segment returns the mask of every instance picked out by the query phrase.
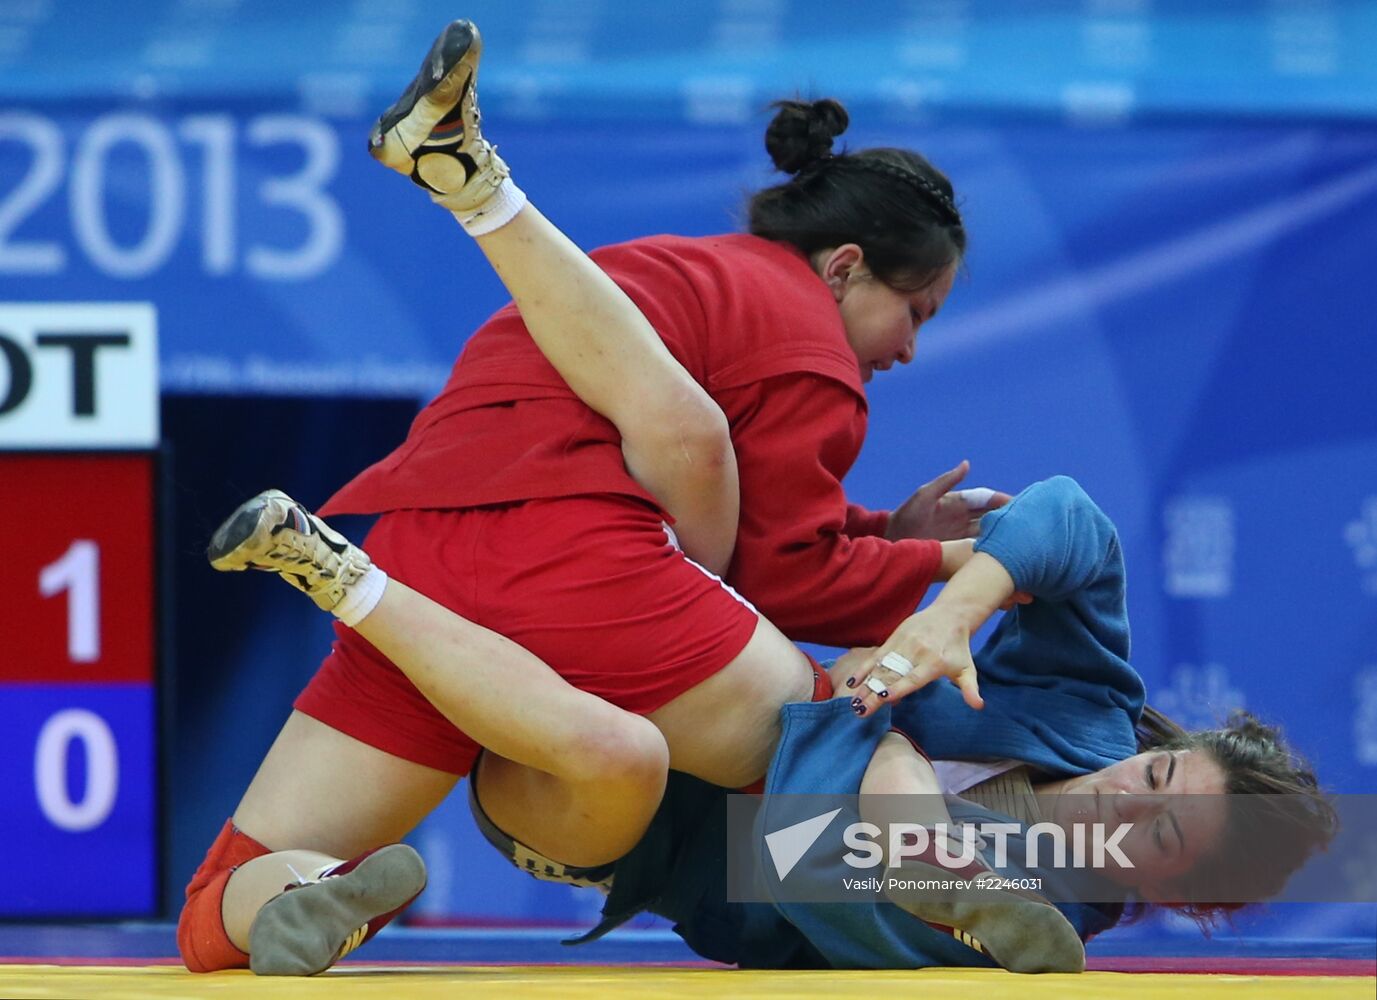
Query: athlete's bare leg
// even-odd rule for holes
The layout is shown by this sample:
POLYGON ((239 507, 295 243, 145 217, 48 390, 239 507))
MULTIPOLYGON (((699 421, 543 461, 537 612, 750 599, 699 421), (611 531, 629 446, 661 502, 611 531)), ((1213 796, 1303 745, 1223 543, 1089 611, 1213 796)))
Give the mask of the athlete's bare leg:
POLYGON ((535 343, 577 395, 616 426, 622 437, 629 469, 674 518, 685 552, 716 573, 725 572, 735 541, 739 500, 735 461, 726 421, 718 406, 675 359, 637 306, 591 259, 529 203, 508 176, 508 167, 481 134, 475 85, 482 42, 473 24, 462 21, 450 24, 435 42, 421 74, 376 125, 369 147, 377 160, 414 180, 454 214, 474 237, 512 296, 535 343))
MULTIPOLYGON (((389 581, 379 605, 356 626, 360 634, 393 662, 457 726, 497 754, 523 765, 503 772, 521 802, 536 793, 544 798, 543 809, 518 827, 502 827, 519 840, 570 865, 589 866, 615 860, 634 846, 658 805, 669 766, 669 752, 654 724, 575 688, 520 646, 451 612, 396 581, 389 581)), ((248 951, 248 931, 260 907, 289 884, 330 863, 403 838, 450 792, 459 777, 387 754, 294 711, 232 817, 237 828, 277 852, 243 865, 229 879, 222 908, 227 933, 238 948, 248 951)), ((484 803, 499 826, 523 818, 506 807, 506 780, 485 782, 484 803)))
POLYGON ((590 865, 617 858, 632 846, 657 806, 667 765, 729 788, 747 784, 764 775, 778 732, 778 708, 788 701, 809 700, 813 676, 805 655, 763 618, 744 650, 722 670, 645 718, 624 711, 571 685, 544 662, 510 639, 472 623, 399 582, 390 579, 380 604, 354 628, 405 673, 415 686, 463 732, 497 755, 554 777, 568 786, 560 793, 571 801, 586 791, 597 790, 597 818, 580 837, 564 840, 578 855, 601 854, 597 859, 550 854, 569 864, 590 865))
MULTIPOLYGON (((777 653, 802 655, 764 622, 744 652, 726 669, 656 713, 678 752, 671 752, 655 725, 572 687, 519 646, 465 620, 397 582, 390 580, 381 603, 358 625, 361 634, 398 665, 445 714, 495 753, 484 773, 481 802, 492 821, 513 838, 570 866, 595 866, 621 858, 638 841, 657 808, 670 765, 725 786, 744 785, 763 774, 777 733, 778 704, 808 697, 792 659, 777 653), (509 695, 514 689, 529 695, 515 713, 509 695), (728 710, 702 713, 700 702, 720 708, 727 692, 728 710)), ((242 865, 230 878, 221 907, 226 929, 234 946, 248 952, 248 932, 260 907, 290 884, 329 864, 403 838, 449 794, 459 777, 387 754, 294 711, 233 814, 234 825, 276 852, 242 865)))
POLYGON ((503 227, 475 239, 514 299, 534 342, 579 397, 618 428, 629 473, 675 518, 675 528, 686 553, 715 573, 725 574, 734 547, 739 507, 738 473, 726 418, 716 403, 674 358, 639 309, 607 275, 529 202, 503 227))
MULTIPOLYGON (((572 866, 593 866, 619 859, 637 842, 656 811, 670 765, 721 785, 743 785, 763 775, 776 737, 779 704, 808 697, 808 667, 800 652, 763 620, 746 649, 725 669, 645 720, 573 687, 520 646, 451 612, 396 581, 389 581, 379 605, 356 626, 360 634, 397 665, 444 714, 500 758, 485 770, 481 801, 490 818, 512 838, 572 866), (520 692, 520 710, 513 712, 512 692, 520 692)), ((404 837, 451 791, 458 777, 387 754, 294 711, 232 817, 237 827, 276 852, 243 865, 230 877, 222 908, 226 929, 236 947, 248 951, 248 931, 260 907, 289 884, 326 865, 404 837)))
MULTIPOLYGON (((617 860, 635 845, 658 807, 669 765, 731 788, 764 775, 778 732, 778 706, 808 697, 807 663, 796 648, 765 622, 732 664, 654 714, 654 724, 579 690, 520 647, 390 579, 379 605, 358 626, 358 632, 397 665, 442 712, 497 756, 487 758, 482 788, 483 811, 511 837, 567 865, 594 866, 617 860), (511 690, 524 693, 514 712, 511 690)), ((403 838, 451 792, 459 777, 386 754, 297 711, 292 713, 234 813, 234 825, 275 852, 240 866, 227 884, 221 913, 232 942, 246 953, 249 929, 260 907, 288 885, 334 862, 403 838)))

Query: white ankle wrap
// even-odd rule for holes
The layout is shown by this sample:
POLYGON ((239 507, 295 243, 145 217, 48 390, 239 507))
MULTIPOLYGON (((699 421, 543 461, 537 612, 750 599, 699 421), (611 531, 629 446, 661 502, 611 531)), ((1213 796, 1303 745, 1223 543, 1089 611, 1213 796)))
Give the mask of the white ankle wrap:
POLYGON ((376 565, 372 565, 359 580, 349 587, 344 596, 331 612, 348 627, 356 627, 377 605, 382 597, 388 581, 387 574, 376 565))
MULTIPOLYGON (((487 199, 474 209, 450 210, 470 236, 477 237, 493 232, 510 222, 527 203, 527 195, 507 176, 487 199)), ((437 203, 443 204, 442 197, 435 197, 437 203)))

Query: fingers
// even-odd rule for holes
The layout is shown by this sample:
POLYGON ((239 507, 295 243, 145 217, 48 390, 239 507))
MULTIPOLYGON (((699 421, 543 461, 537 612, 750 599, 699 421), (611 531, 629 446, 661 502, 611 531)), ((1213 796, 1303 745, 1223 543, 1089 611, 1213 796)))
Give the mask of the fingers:
POLYGON ((851 696, 850 692, 858 685, 857 674, 864 676, 869 670, 875 647, 858 647, 850 650, 833 662, 827 669, 828 675, 833 687, 834 697, 851 696))
POLYGON ((977 710, 983 709, 984 703, 979 691, 978 681, 975 668, 972 664, 968 669, 962 671, 956 678, 956 682, 961 691, 966 704, 971 708, 977 710))
POLYGON ((968 460, 964 460, 955 467, 940 475, 925 486, 941 495, 945 494, 962 481, 969 472, 970 464, 968 460))
POLYGON ((896 702, 939 677, 947 676, 957 683, 967 704, 974 709, 982 709, 984 703, 979 691, 975 666, 969 655, 969 647, 963 645, 961 651, 951 658, 937 656, 926 652, 915 655, 912 661, 900 650, 880 648, 868 663, 846 680, 846 686, 852 695, 851 708, 859 716, 865 716, 884 705, 896 702))
POLYGON ((889 701, 894 700, 911 690, 917 690, 910 684, 917 683, 920 687, 932 678, 920 676, 913 680, 915 672, 914 666, 908 658, 896 650, 890 650, 871 657, 869 663, 851 679, 846 682, 854 691, 851 703, 853 711, 863 716, 889 701))

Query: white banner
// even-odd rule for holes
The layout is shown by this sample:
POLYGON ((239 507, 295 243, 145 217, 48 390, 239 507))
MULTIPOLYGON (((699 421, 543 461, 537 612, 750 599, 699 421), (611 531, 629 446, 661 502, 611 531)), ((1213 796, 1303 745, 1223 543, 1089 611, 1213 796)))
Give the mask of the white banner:
POLYGON ((151 303, 0 303, 0 449, 152 448, 159 441, 159 391, 156 310, 151 303))

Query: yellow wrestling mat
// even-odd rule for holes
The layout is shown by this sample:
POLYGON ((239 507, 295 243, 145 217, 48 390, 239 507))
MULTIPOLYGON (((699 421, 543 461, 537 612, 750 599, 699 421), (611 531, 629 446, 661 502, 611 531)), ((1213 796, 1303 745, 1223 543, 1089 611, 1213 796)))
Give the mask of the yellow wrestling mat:
POLYGON ((310 979, 258 978, 243 970, 198 976, 175 966, 32 965, 0 965, 0 997, 12 1000, 35 998, 138 1000, 162 998, 218 998, 222 1000, 318 997, 459 1000, 475 998, 579 998, 711 997, 715 1000, 812 996, 869 1000, 901 993, 927 1000, 1063 1000, 1118 998, 1266 998, 1272 1000, 1372 1000, 1377 994, 1377 977, 1265 976, 1094 972, 1079 975, 1019 976, 996 970, 922 970, 910 972, 779 972, 603 966, 347 966, 310 979))

